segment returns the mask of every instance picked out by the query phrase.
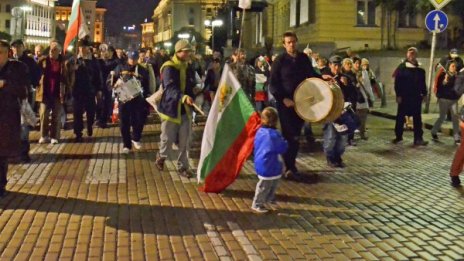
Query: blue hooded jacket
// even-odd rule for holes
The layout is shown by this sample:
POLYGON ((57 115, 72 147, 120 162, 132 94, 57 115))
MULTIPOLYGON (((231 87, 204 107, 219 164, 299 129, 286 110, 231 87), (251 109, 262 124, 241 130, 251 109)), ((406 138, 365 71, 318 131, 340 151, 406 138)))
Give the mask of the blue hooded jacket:
POLYGON ((283 167, 282 162, 279 161, 279 154, 285 153, 288 147, 286 140, 282 136, 276 129, 267 127, 266 126, 262 126, 257 132, 255 137, 254 146, 254 162, 256 171, 258 176, 263 179, 275 179, 281 176, 283 171, 283 167))

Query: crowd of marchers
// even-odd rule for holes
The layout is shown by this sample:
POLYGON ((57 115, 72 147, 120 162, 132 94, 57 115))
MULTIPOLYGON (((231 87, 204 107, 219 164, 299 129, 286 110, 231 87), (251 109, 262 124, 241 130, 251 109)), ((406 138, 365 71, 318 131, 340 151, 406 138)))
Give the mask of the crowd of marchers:
MULTIPOLYGON (((39 144, 60 144, 60 132, 71 122, 74 134, 73 142, 83 142, 85 129, 87 137, 92 137, 94 127, 107 128, 109 123, 118 122, 122 139, 122 153, 127 154, 142 148, 143 128, 152 109, 146 98, 156 96, 156 111, 161 119, 160 145, 155 160, 156 167, 162 171, 175 143, 178 148, 177 169, 180 175, 190 178, 193 174, 188 158, 192 129, 197 123, 200 110, 207 115, 219 87, 223 67, 227 63, 250 102, 262 116, 262 125, 255 139, 255 166, 260 181, 257 186, 253 209, 258 212, 267 212, 265 204, 273 204, 278 179, 282 177, 298 181, 304 178, 295 165, 300 145, 299 139, 303 132, 310 147, 315 141, 311 125, 303 120, 295 111, 294 92, 305 79, 313 77, 321 79, 341 89, 346 106, 338 119, 323 123, 323 147, 328 166, 332 168, 345 168, 345 163, 342 158, 346 146, 356 146, 357 140, 368 141, 367 118, 375 100, 385 96, 385 91, 369 66, 369 60, 358 56, 350 51, 343 56, 335 55, 325 58, 307 47, 302 52, 297 49, 298 37, 294 32, 286 32, 282 37, 283 53, 271 55, 261 54, 248 60, 245 49, 236 49, 230 57, 224 58, 220 51, 216 51, 210 56, 203 56, 195 52, 194 48, 187 40, 179 40, 174 47, 174 53, 170 55, 164 50, 143 49, 126 51, 104 44, 98 46, 86 40, 78 40, 76 53, 65 53, 60 43, 52 40, 48 47, 36 46, 34 50, 27 50, 20 39, 10 43, 0 40, 0 194, 4 194, 7 182, 8 158, 19 155, 20 161, 26 163, 31 161, 30 153, 29 130, 36 127, 34 118, 37 114, 40 133, 39 144), (278 159, 278 155, 283 155, 283 164, 278 159), (67 119, 72 113, 72 120, 67 119)), ((421 114, 422 103, 427 95, 425 72, 417 60, 418 49, 409 47, 404 59, 393 73, 395 80, 394 86, 398 108, 396 120, 394 144, 402 143, 404 129, 410 116, 413 120, 414 145, 423 146, 428 144, 423 137, 421 114)), ((434 90, 438 99, 440 114, 431 133, 433 139, 438 141, 438 132, 449 111, 452 117, 455 143, 460 144, 458 100, 463 93, 458 87, 464 85, 459 73, 464 65, 454 49, 438 63, 434 90)), ((464 162, 464 148, 459 146, 451 171, 452 186, 460 186, 459 176, 464 162)))

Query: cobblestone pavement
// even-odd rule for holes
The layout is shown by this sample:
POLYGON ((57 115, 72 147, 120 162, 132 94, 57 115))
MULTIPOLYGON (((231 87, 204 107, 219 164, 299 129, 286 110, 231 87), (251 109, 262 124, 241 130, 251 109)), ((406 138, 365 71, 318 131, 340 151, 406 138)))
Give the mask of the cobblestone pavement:
MULTIPOLYGON (((360 141, 357 147, 349 147, 344 157, 348 168, 337 170, 328 168, 321 152, 305 152, 300 154, 298 165, 307 177, 305 182, 282 181, 277 193, 278 210, 262 215, 252 213, 250 207, 256 182, 251 162, 247 163, 239 179, 222 194, 207 194, 198 192, 195 180, 182 178, 175 173, 173 163, 168 162, 169 171, 159 172, 153 164, 159 138, 159 124, 150 124, 145 128, 142 150, 126 156, 122 154, 118 128, 96 129, 94 138, 86 138, 85 143, 72 143, 72 131, 65 131, 63 141, 58 145, 37 145, 38 133, 32 132, 32 164, 10 165, 8 195, 0 200, 0 251, 2 260, 116 260, 294 260, 455 260, 464 258, 464 190, 456 190, 449 185, 448 170, 455 149, 451 138, 443 138, 442 142, 419 148, 412 147, 412 132, 406 132, 404 145, 393 145, 388 142, 393 136, 393 121, 371 116, 369 124, 370 141, 360 141)), ((198 140, 192 154, 198 158, 198 140)))

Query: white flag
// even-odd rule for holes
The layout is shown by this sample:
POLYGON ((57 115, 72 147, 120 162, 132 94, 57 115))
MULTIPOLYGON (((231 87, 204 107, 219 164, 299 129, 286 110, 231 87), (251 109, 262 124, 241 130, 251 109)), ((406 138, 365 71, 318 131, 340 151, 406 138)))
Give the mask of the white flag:
POLYGON ((90 31, 86 20, 84 15, 82 11, 82 9, 80 9, 80 16, 81 22, 79 27, 78 38, 81 39, 85 38, 88 35, 90 35, 90 31))
POLYGON ((238 6, 243 9, 251 9, 251 4, 252 4, 251 0, 239 0, 239 2, 238 6))

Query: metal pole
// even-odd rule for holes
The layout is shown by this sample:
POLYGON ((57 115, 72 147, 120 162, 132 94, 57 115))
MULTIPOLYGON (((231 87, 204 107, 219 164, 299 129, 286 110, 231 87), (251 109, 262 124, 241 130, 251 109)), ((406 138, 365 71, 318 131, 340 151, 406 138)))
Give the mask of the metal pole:
POLYGON ((240 32, 240 36, 238 49, 241 49, 243 36, 243 32, 245 19, 246 9, 241 9, 243 10, 242 19, 240 32))
POLYGON ((211 34, 212 40, 212 50, 214 53, 214 25, 212 25, 212 36, 211 34))
POLYGON ((426 106, 424 112, 425 113, 429 113, 430 104, 431 100, 431 95, 433 83, 433 67, 436 44, 436 36, 437 32, 435 31, 434 31, 432 36, 431 51, 430 61, 428 79, 428 89, 426 102, 426 106))

